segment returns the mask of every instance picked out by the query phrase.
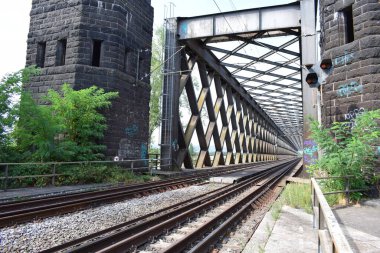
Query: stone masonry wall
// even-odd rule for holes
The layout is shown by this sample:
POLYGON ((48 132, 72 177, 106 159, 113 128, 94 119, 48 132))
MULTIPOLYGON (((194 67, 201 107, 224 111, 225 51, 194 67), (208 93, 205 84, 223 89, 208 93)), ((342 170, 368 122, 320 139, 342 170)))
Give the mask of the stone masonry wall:
POLYGON ((105 134, 104 143, 107 147, 106 155, 112 157, 117 155, 125 159, 138 159, 147 157, 150 88, 148 75, 150 68, 150 53, 153 29, 153 9, 150 4, 150 0, 104 0, 100 1, 90 0, 33 0, 30 28, 28 38, 27 65, 37 64, 38 60, 37 49, 40 43, 46 43, 45 60, 41 75, 33 78, 27 87, 37 101, 42 102, 41 97, 50 89, 59 90, 63 83, 69 83, 76 89, 86 88, 95 85, 109 91, 119 91, 119 98, 114 100, 111 108, 105 112, 107 119, 108 128, 105 134), (65 63, 61 66, 57 66, 57 58, 58 42, 63 39, 67 40, 65 63), (101 45, 99 66, 93 66, 93 48, 96 42, 101 40, 101 45))
POLYGON ((380 108, 380 4, 378 0, 321 0, 320 10, 321 26, 321 37, 322 59, 328 58, 332 59, 334 68, 332 74, 327 78, 327 82, 323 87, 323 103, 322 120, 325 125, 329 125, 335 121, 346 122, 352 127, 355 117, 365 110, 371 110, 380 108), (348 10, 352 5, 353 33, 353 41, 348 43, 347 38, 347 25, 343 12, 348 10))

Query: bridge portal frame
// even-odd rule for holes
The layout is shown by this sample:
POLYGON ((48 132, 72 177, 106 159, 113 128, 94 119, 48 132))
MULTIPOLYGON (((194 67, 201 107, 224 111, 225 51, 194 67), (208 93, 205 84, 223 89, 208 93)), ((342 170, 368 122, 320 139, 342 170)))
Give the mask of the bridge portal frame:
MULTIPOLYGON (((238 35, 240 40, 247 38, 246 43, 256 43, 253 39, 276 36, 290 35, 299 36, 301 54, 294 55, 301 58, 301 66, 314 64, 316 60, 316 41, 315 12, 316 8, 314 0, 304 0, 285 5, 275 6, 186 18, 174 18, 166 20, 166 34, 164 78, 162 101, 161 150, 161 158, 169 158, 170 164, 163 164, 172 169, 185 168, 197 168, 272 160, 276 160, 279 155, 296 155, 296 151, 302 144, 295 145, 294 141, 280 128, 247 91, 247 90, 213 53, 206 43, 234 40, 238 35), (179 106, 181 94, 185 89, 191 112, 189 123, 184 128, 180 118, 179 106), (194 163, 189 148, 195 131, 200 145, 199 155, 194 163), (202 88, 197 98, 191 74, 196 64, 199 71, 202 88), (201 113, 202 107, 207 110, 209 119, 207 127, 202 126, 201 113), (216 150, 213 159, 209 152, 210 144, 213 139, 216 150), (215 89, 216 98, 213 102, 210 90, 212 85, 215 89), (217 127, 218 116, 223 125, 217 127), (244 25, 236 21, 244 19, 244 25)), ((316 118, 315 102, 310 103, 314 98, 313 92, 301 77, 303 105, 303 115, 309 115, 316 118)), ((267 45, 271 50, 295 54, 284 48, 267 45)), ((302 133, 304 137, 310 134, 306 123, 302 133)), ((305 76, 306 67, 299 69, 301 76, 305 76)), ((292 79, 292 74, 283 78, 292 79)), ((230 56, 238 52, 229 51, 230 56)))

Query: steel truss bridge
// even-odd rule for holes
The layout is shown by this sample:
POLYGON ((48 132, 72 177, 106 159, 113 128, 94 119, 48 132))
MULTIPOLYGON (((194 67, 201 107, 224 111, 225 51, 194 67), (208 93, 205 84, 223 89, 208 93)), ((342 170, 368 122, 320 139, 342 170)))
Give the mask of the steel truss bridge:
POLYGON ((165 63, 162 100, 161 155, 163 159, 169 158, 171 168, 197 168, 272 160, 276 160, 282 156, 294 156, 302 149, 304 136, 308 135, 307 125, 304 127, 304 115, 316 116, 312 101, 314 97, 313 92, 303 80, 306 70, 304 65, 316 63, 316 6, 313 0, 305 0, 283 5, 273 6, 193 17, 166 19, 165 63), (200 148, 194 153, 193 142, 200 148))

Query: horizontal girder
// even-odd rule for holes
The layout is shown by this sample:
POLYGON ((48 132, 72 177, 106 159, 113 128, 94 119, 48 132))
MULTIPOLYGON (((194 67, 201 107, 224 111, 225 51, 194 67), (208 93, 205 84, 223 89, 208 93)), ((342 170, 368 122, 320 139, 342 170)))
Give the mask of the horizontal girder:
POLYGON ((211 37, 215 38, 220 37, 224 37, 230 35, 260 32, 267 31, 272 33, 272 35, 281 34, 285 31, 294 28, 299 28, 301 15, 299 2, 295 2, 289 4, 244 10, 207 15, 187 18, 178 18, 178 31, 179 39, 182 40, 198 38, 206 38, 211 37))

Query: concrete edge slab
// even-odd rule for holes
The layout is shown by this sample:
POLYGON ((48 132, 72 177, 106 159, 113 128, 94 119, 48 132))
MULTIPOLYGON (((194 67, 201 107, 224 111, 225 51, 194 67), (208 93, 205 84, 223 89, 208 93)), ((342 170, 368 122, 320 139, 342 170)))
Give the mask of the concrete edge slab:
POLYGON ((263 252, 263 251, 273 229, 275 225, 276 221, 272 216, 272 207, 266 214, 262 220, 254 233, 242 252, 243 253, 256 253, 263 252))

